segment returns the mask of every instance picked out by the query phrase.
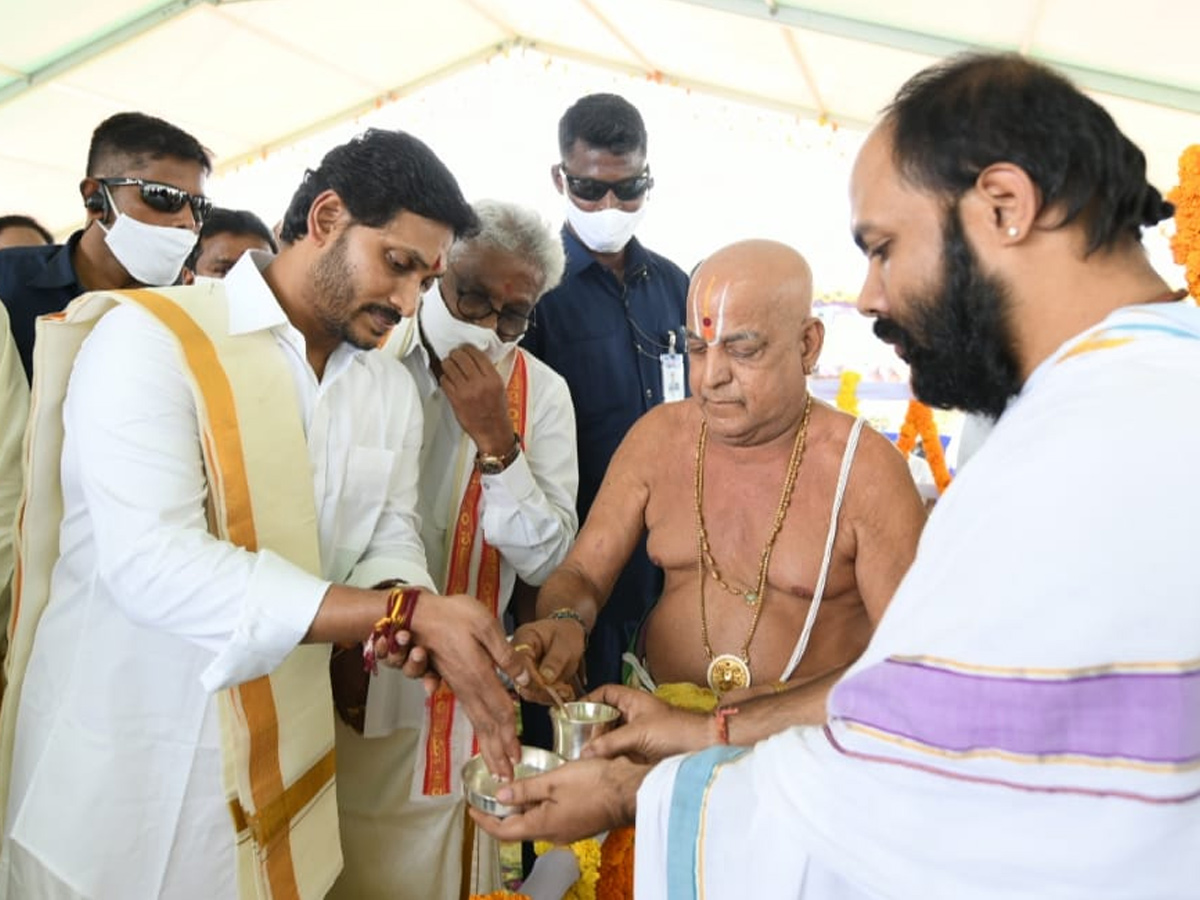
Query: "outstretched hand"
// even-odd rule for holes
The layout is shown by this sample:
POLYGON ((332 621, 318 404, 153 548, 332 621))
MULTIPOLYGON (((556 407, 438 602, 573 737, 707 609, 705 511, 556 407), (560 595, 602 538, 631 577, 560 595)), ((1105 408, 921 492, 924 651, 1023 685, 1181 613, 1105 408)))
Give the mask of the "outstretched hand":
POLYGON ((502 841, 545 839, 563 845, 619 826, 633 824, 636 816, 636 793, 650 767, 625 760, 590 759, 567 763, 547 773, 514 781, 498 790, 497 799, 502 803, 522 807, 522 811, 501 820, 471 808, 470 815, 483 830, 502 841))
POLYGON ((520 688, 529 685, 530 677, 496 621, 477 599, 466 595, 441 596, 424 594, 413 616, 412 633, 419 646, 427 650, 430 664, 455 695, 472 724, 482 754, 490 770, 498 776, 511 779, 514 765, 520 758, 520 747, 516 732, 516 720, 513 700, 498 678, 495 669, 500 667, 520 688))
POLYGON ((672 755, 704 749, 712 744, 716 735, 711 716, 677 709, 648 693, 618 685, 608 684, 587 695, 586 700, 612 705, 621 710, 623 724, 618 727, 591 740, 582 751, 584 758, 628 756, 638 762, 653 763, 672 755))

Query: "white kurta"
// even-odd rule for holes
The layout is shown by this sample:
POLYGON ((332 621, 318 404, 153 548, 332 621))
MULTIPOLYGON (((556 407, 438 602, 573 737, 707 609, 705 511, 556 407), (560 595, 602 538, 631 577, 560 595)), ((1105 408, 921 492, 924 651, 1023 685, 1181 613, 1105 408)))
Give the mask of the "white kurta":
POLYGON ((1070 341, 1036 371, 929 519, 914 562, 866 651, 830 695, 828 728, 793 728, 730 760, 727 748, 670 760, 653 770, 638 794, 637 897, 708 898, 1065 898, 1155 900, 1196 897, 1200 879, 1200 572, 1196 559, 1196 512, 1200 507, 1200 310, 1172 304, 1119 311, 1090 333, 1070 341))
MULTIPOLYGON (((11 605, 10 584, 13 571, 13 529, 22 480, 21 459, 22 439, 28 413, 29 391, 17 349, 10 330, 5 307, 0 302, 0 625, 7 627, 11 605)), ((4 637, 0 635, 0 660, 3 656, 4 637)))
MULTIPOLYGON (((451 766, 452 788, 448 796, 420 797, 423 750, 418 739, 426 704, 421 686, 394 672, 382 671, 371 683, 364 740, 338 722, 339 790, 345 869, 331 896, 351 900, 421 900, 456 899, 459 895, 465 808, 455 766, 451 766)), ((482 537, 500 552, 500 612, 506 608, 517 577, 538 586, 565 557, 578 529, 575 502, 578 474, 574 415, 568 388, 563 378, 537 359, 523 353, 527 369, 527 409, 524 450, 502 474, 481 476, 482 493, 471 584, 475 583, 482 537)), ((430 371, 425 348, 417 341, 406 341, 400 325, 392 347, 404 347, 403 362, 415 380, 424 405, 425 437, 422 454, 419 510, 429 566, 439 589, 445 590, 450 542, 476 454, 476 446, 464 433, 430 371)), ((499 887, 494 853, 487 844, 477 849, 475 890, 482 892, 499 887)), ((460 760, 470 753, 471 733, 466 720, 457 722, 453 742, 460 760)), ((511 354, 498 367, 507 378, 512 362, 511 354)))
POLYGON ((394 360, 344 345, 335 350, 319 383, 307 362, 302 335, 291 326, 260 273, 271 257, 245 256, 225 279, 232 334, 271 330, 292 371, 298 401, 309 450, 318 523, 322 578, 303 572, 270 551, 252 553, 209 536, 204 507, 206 488, 193 399, 172 336, 150 316, 135 307, 118 307, 100 321, 79 352, 64 406, 65 439, 62 462, 64 514, 49 603, 37 631, 21 698, 6 829, 19 861, 35 860, 79 896, 135 898, 183 897, 235 898, 232 827, 222 779, 222 753, 214 692, 272 671, 307 632, 329 582, 377 580, 387 574, 429 584, 415 509, 421 411, 410 377, 394 360))
MULTIPOLYGON (((538 359, 515 347, 525 360, 528 383, 525 449, 501 474, 481 476, 483 492, 479 534, 500 552, 500 610, 505 610, 517 576, 530 585, 540 585, 565 557, 577 533, 578 521, 575 505, 578 477, 574 411, 566 381, 538 359)), ((429 368, 427 351, 416 341, 402 360, 419 388, 425 419, 419 506, 429 567, 443 589, 452 532, 478 447, 464 433, 429 368)), ((505 375, 511 370, 512 354, 499 364, 505 375)))

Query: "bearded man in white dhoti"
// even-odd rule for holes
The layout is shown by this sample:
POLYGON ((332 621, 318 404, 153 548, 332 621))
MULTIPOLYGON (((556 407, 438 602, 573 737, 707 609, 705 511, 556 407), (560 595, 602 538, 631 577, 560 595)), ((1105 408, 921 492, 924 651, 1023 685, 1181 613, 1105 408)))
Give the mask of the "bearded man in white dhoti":
MULTIPOLYGON (((637 818, 637 898, 1072 898, 1190 898, 1200 883, 1200 609, 1200 569, 1195 564, 1195 512, 1200 506, 1196 450, 1200 445, 1200 312, 1152 268, 1140 244, 1140 231, 1173 210, 1146 180, 1144 157, 1099 106, 1050 69, 1013 55, 960 57, 923 72, 906 85, 861 149, 851 180, 854 236, 870 263, 858 306, 911 365, 914 392, 924 402, 997 416, 994 432, 932 512, 916 556, 865 653, 833 689, 824 726, 793 728, 747 750, 718 746, 650 768, 637 759, 589 759, 511 786, 500 799, 530 806, 504 822, 479 817, 489 832, 508 839, 536 834, 566 839, 637 818)), ((738 716, 728 709, 713 728, 737 744, 738 716)))
MULTIPOLYGON (((567 553, 577 529, 575 502, 578 472, 574 414, 569 389, 561 376, 519 347, 537 301, 560 280, 566 259, 560 236, 534 212, 513 204, 487 200, 473 204, 480 230, 452 244, 444 275, 422 298, 419 314, 396 327, 384 351, 399 356, 416 384, 424 412, 418 507, 429 568, 440 591, 474 595, 489 616, 502 621, 519 584, 539 586, 567 553)), ((457 900, 461 893, 486 893, 501 887, 497 844, 466 818, 460 771, 477 748, 474 732, 458 700, 445 685, 428 698, 419 683, 396 672, 381 672, 362 699, 363 722, 338 722, 339 814, 346 865, 329 898, 352 900, 457 900)))

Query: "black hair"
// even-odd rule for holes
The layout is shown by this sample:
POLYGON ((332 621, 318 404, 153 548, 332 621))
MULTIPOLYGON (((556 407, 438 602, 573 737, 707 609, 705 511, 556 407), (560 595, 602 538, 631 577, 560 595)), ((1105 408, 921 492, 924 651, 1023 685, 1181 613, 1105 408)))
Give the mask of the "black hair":
POLYGON ((284 242, 291 243, 307 234, 307 219, 312 203, 320 193, 331 189, 341 198, 355 223, 374 228, 382 227, 404 210, 449 226, 457 238, 472 235, 478 227, 476 216, 449 170, 427 145, 412 135, 399 131, 369 129, 348 142, 328 152, 317 169, 307 170, 285 213, 280 236, 284 242))
POLYGON ((125 174, 116 167, 123 167, 127 159, 172 157, 198 163, 207 175, 212 171, 211 155, 193 136, 162 119, 136 112, 117 113, 103 121, 93 132, 87 160, 87 175, 94 177, 119 176, 125 174))
POLYGON ((29 216, 20 214, 0 215, 0 232, 9 228, 27 228, 36 231, 44 240, 48 244, 54 244, 55 240, 51 232, 33 218, 29 216))
POLYGON ((641 151, 643 155, 647 152, 648 138, 643 119, 635 107, 619 95, 607 93, 598 93, 581 97, 564 113, 559 122, 558 133, 560 153, 565 159, 578 140, 589 146, 605 150, 617 156, 641 151))
POLYGON ((1118 128, 1109 114, 1064 77, 1048 67, 1015 54, 962 54, 922 71, 905 83, 884 113, 893 135, 894 158, 903 176, 912 183, 945 195, 951 203, 970 188, 984 168, 1001 161, 1021 166, 1041 192, 1042 208, 1062 207, 1061 228, 1079 218, 1087 233, 1087 253, 1111 247, 1131 236, 1140 242, 1142 228, 1172 216, 1174 209, 1146 179, 1145 156, 1118 128))
POLYGON ((249 235, 261 238, 268 244, 273 252, 278 253, 278 244, 272 232, 260 218, 252 212, 245 210, 236 210, 214 207, 205 218, 194 246, 183 265, 194 271, 205 241, 215 235, 220 234, 249 235))

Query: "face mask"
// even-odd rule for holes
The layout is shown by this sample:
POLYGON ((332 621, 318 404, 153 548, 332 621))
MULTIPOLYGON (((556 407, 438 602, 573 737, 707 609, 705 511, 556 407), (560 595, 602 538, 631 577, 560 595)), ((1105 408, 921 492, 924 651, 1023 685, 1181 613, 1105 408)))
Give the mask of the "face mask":
POLYGON ((631 213, 615 207, 594 211, 581 210, 570 198, 564 194, 566 218, 575 234, 587 248, 598 253, 613 253, 622 250, 629 241, 646 213, 647 206, 643 204, 638 210, 631 213))
POLYGON ((102 222, 96 222, 105 233, 105 241, 115 258, 138 283, 149 286, 167 286, 175 282, 186 259, 196 243, 197 234, 187 229, 151 225, 133 218, 117 210, 117 218, 111 228, 106 228, 102 222))
POLYGON ((454 349, 465 344, 479 349, 494 363, 498 363, 512 350, 516 342, 504 342, 493 329, 457 319, 450 312, 441 294, 439 285, 435 285, 422 299, 419 315, 423 332, 439 359, 444 360, 454 349))

